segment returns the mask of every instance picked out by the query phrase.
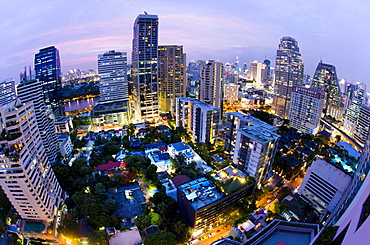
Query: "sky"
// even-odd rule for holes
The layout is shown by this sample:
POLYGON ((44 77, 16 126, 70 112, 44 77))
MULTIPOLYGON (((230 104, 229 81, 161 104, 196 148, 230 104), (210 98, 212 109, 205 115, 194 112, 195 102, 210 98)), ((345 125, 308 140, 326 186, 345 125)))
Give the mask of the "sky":
POLYGON ((349 1, 345 0, 276 0, 272 1, 232 0, 225 1, 213 0, 189 0, 185 1, 167 0, 21 0, 7 1, 3 0, 0 9, 0 27, 2 31, 0 38, 0 79, 15 78, 18 82, 20 71, 26 66, 34 66, 34 55, 40 49, 52 45, 59 48, 63 72, 73 69, 87 70, 97 68, 97 55, 112 50, 128 52, 128 63, 131 63, 133 23, 138 14, 146 13, 159 15, 159 45, 172 44, 183 45, 187 56, 187 62, 197 59, 211 59, 233 63, 238 56, 240 64, 247 63, 257 60, 261 62, 267 57, 275 66, 275 55, 281 37, 290 36, 297 39, 305 66, 304 73, 312 76, 320 60, 336 66, 338 77, 343 78, 352 83, 362 82, 370 86, 370 80, 366 69, 370 55, 370 38, 369 23, 370 1, 366 0, 349 1))

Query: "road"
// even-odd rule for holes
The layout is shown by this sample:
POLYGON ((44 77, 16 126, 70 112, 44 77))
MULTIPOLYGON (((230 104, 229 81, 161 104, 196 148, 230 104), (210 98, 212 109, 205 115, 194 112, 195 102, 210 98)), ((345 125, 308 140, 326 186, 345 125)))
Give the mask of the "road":
POLYGON ((208 245, 220 239, 228 237, 230 233, 230 228, 231 228, 230 226, 227 228, 220 229, 220 227, 218 227, 199 236, 199 241, 196 243, 194 244, 199 245, 208 245), (202 240, 200 240, 200 237, 202 237, 206 235, 208 235, 213 232, 214 234, 214 235, 206 239, 202 240), (217 230, 220 230, 218 233, 217 230))

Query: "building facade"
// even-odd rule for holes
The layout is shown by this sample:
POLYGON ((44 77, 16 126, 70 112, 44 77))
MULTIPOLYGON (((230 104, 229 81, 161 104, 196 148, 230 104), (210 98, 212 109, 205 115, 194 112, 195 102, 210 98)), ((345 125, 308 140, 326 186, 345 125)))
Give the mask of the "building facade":
POLYGON ((15 80, 13 79, 5 79, 7 80, 0 81, 0 105, 2 105, 14 100, 16 97, 16 93, 15 80))
POLYGON ((344 123, 343 124, 343 128, 346 133, 353 137, 355 133, 356 124, 359 119, 360 111, 361 106, 364 104, 366 95, 366 85, 362 83, 363 84, 359 84, 353 85, 352 83, 349 90, 351 94, 348 94, 349 101, 350 101, 347 109, 345 115, 344 123))
POLYGON ((37 80, 22 81, 17 87, 17 92, 18 97, 22 103, 32 102, 34 107, 35 112, 36 122, 45 151, 48 159, 51 164, 55 163, 60 152, 59 149, 58 139, 56 133, 54 124, 54 120, 49 117, 50 111, 48 111, 44 103, 43 96, 42 86, 42 82, 37 80))
POLYGON ((158 66, 159 70, 158 74, 159 98, 159 105, 160 111, 165 112, 171 112, 175 106, 175 97, 186 97, 186 85, 187 81, 186 70, 186 55, 183 51, 183 45, 162 45, 158 47, 158 66))
POLYGON ((219 62, 210 61, 203 67, 202 71, 201 76, 199 96, 199 100, 206 103, 222 109, 223 87, 223 64, 219 62))
POLYGON ((214 143, 218 136, 219 129, 221 124, 221 112, 220 108, 215 107, 211 105, 192 98, 186 98, 177 97, 176 100, 176 108, 175 112, 176 120, 176 127, 182 127, 186 129, 191 135, 194 142, 198 143, 202 142, 204 143, 209 142, 214 143))
POLYGON ((301 132, 308 134, 314 134, 318 133, 320 125, 320 120, 322 116, 324 107, 325 105, 326 93, 322 91, 317 90, 299 86, 293 86, 292 92, 290 109, 288 118, 291 126, 301 132))
POLYGON ((288 116, 290 106, 291 92, 294 85, 299 86, 303 85, 303 75, 304 65, 302 62, 301 55, 299 50, 298 43, 294 38, 290 37, 283 37, 280 41, 279 47, 277 51, 276 59, 275 76, 274 90, 273 101, 273 107, 277 115, 285 119, 289 117, 288 116))
POLYGON ((363 105, 360 108, 360 110, 358 118, 355 129, 354 135, 354 139, 362 146, 364 146, 369 136, 370 128, 370 107, 363 105))
POLYGON ((241 128, 237 132, 235 148, 234 152, 233 161, 240 169, 244 170, 247 174, 255 179, 257 186, 261 186, 267 179, 269 172, 270 172, 280 136, 264 127, 264 125, 258 125, 256 126, 250 126, 241 128))
POLYGON ((339 85, 337 76, 335 66, 327 64, 320 62, 317 67, 312 81, 311 88, 317 89, 326 92, 327 96, 324 112, 326 116, 330 116, 338 119, 342 118, 344 110, 342 102, 341 91, 339 85))
POLYGON ((140 14, 136 19, 134 24, 133 33, 132 62, 132 69, 133 89, 132 93, 133 99, 133 109, 136 117, 139 121, 146 120, 151 120, 158 117, 158 112, 159 108, 158 101, 158 26, 159 20, 157 15, 140 14))
POLYGON ((253 61, 255 62, 250 62, 250 80, 254 80, 257 88, 261 88, 263 87, 262 80, 263 82, 266 78, 266 66, 264 63, 260 63, 257 61, 253 61))
POLYGON ((316 210, 316 212, 320 214, 320 218, 323 219, 327 213, 331 213, 339 203, 345 192, 348 187, 351 180, 351 176, 347 173, 333 165, 320 158, 316 158, 308 169, 306 174, 297 192, 316 210))
POLYGON ((224 84, 224 100, 230 102, 237 102, 239 99, 239 88, 240 86, 236 84, 230 83, 226 84, 224 84))
POLYGON ((45 104, 51 107, 54 117, 56 117, 64 115, 64 107, 59 103, 59 99, 57 93, 61 86, 61 80, 62 76, 61 71, 61 64, 60 59, 59 50, 53 46, 51 46, 39 50, 39 53, 35 54, 35 78, 42 82, 42 86, 45 104))
POLYGON ((12 205, 23 219, 42 220, 52 220, 56 214, 64 195, 61 189, 47 158, 38 129, 35 111, 31 101, 23 104, 18 100, 14 101, 0 107, 1 126, 3 130, 0 142, 1 151, 0 158, 1 163, 0 168, 0 184, 12 205))
POLYGON ((104 103, 120 101, 129 101, 128 93, 127 70, 127 52, 120 52, 113 50, 110 51, 105 53, 98 56, 98 71, 100 79, 100 98, 99 103, 104 103))

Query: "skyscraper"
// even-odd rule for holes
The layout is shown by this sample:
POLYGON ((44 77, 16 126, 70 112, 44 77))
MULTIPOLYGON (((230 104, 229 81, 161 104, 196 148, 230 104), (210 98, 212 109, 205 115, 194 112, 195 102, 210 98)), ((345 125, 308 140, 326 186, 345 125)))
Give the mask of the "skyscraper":
POLYGON ((325 104, 326 93, 322 91, 299 86, 293 86, 289 116, 290 126, 298 130, 307 134, 314 134, 318 133, 320 124, 320 120, 322 115, 325 104))
POLYGON ((53 46, 51 46, 46 48, 40 49, 39 53, 35 54, 35 78, 40 80, 42 83, 45 105, 51 106, 55 118, 56 116, 64 115, 64 111, 63 107, 59 102, 57 93, 61 85, 61 65, 60 61, 59 50, 53 46))
POLYGON ((158 47, 159 71, 158 75, 159 87, 159 105, 160 111, 165 112, 170 112, 175 105, 175 97, 186 97, 186 84, 187 80, 186 75, 186 54, 183 53, 183 46, 179 45, 164 45, 158 47))
POLYGON ((361 107, 364 103, 366 95, 366 85, 362 83, 362 84, 351 85, 352 88, 350 89, 351 93, 349 97, 350 102, 345 114, 345 119, 343 125, 344 130, 351 136, 353 136, 355 132, 356 125, 359 118, 360 113, 360 109, 361 107))
POLYGON ((251 80, 255 80, 256 84, 256 87, 259 88, 263 87, 262 81, 265 80, 266 76, 266 66, 264 63, 260 63, 257 61, 253 61, 255 62, 250 62, 250 78, 251 80))
POLYGON ((133 98, 133 108, 135 115, 138 120, 150 120, 157 117, 159 108, 158 101, 158 15, 140 14, 136 19, 134 24, 133 33, 132 64, 133 88, 132 94, 133 98))
POLYGON ((34 107, 34 112, 36 119, 36 124, 38 128, 39 134, 39 138, 41 138, 43 146, 45 150, 48 159, 50 163, 54 163, 57 159, 59 152, 58 146, 59 144, 54 125, 53 120, 48 116, 43 99, 42 82, 34 79, 33 80, 25 81, 21 82, 17 87, 17 94, 19 98, 22 103, 27 103, 32 102, 34 107))
POLYGON ((363 105, 362 104, 359 114, 355 129, 354 136, 355 140, 361 145, 364 146, 369 136, 370 128, 370 107, 363 105))
POLYGON ((223 64, 219 62, 210 61, 202 68, 202 73, 200 85, 199 100, 206 103, 210 104, 222 110, 223 87, 223 64))
POLYGON ((22 105, 19 100, 15 100, 7 104, 0 106, 1 127, 3 130, 1 134, 0 145, 0 159, 1 163, 0 168, 0 184, 12 205, 23 219, 50 221, 53 219, 63 198, 63 193, 46 156, 37 125, 35 112, 32 102, 28 102, 22 105))
POLYGON ((120 52, 113 50, 105 53, 98 56, 98 71, 100 79, 100 98, 99 103, 103 103, 119 101, 127 101, 127 104, 129 99, 128 94, 127 69, 127 52, 120 52))
POLYGON ((318 65, 313 78, 311 88, 318 89, 327 93, 327 98, 325 107, 324 112, 326 116, 331 116, 338 119, 342 117, 343 113, 343 109, 341 93, 336 72, 335 66, 327 64, 325 64, 320 61, 318 65))
POLYGON ((15 81, 14 79, 5 79, 7 80, 0 81, 0 105, 6 104, 7 103, 15 99, 16 96, 15 81))
POLYGON ((299 50, 298 43, 294 38, 290 37, 283 37, 280 42, 276 57, 275 78, 273 101, 273 107, 277 115, 281 117, 286 119, 288 116, 290 106, 291 92, 294 85, 298 86, 302 85, 303 81, 303 75, 304 65, 302 62, 301 55, 299 50))

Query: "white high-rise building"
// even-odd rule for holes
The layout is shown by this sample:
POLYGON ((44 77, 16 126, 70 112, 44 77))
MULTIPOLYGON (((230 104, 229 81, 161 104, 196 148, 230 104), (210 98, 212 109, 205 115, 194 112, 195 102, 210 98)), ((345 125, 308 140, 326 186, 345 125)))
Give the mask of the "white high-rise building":
POLYGON ((32 102, 28 102, 22 105, 19 100, 15 100, 7 104, 0 106, 0 110, 1 126, 2 130, 0 138, 0 184, 12 205, 23 219, 41 220, 49 221, 53 219, 63 198, 63 194, 59 184, 49 163, 40 135, 37 125, 37 117, 32 102))
POLYGON ((49 116, 52 111, 48 111, 44 103, 43 97, 42 82, 34 79, 35 80, 23 81, 18 85, 17 90, 17 94, 21 102, 24 103, 32 102, 34 107, 37 125, 43 145, 50 163, 55 163, 60 152, 59 149, 59 143, 58 138, 55 131, 54 121, 49 116))
POLYGON ((98 71, 100 79, 100 98, 99 103, 115 102, 118 101, 129 100, 128 93, 127 70, 127 52, 120 52, 113 50, 105 53, 98 56, 98 71))
POLYGON ((225 101, 234 102, 238 101, 239 97, 239 88, 240 86, 236 84, 230 83, 228 84, 224 84, 224 99, 225 101))
POLYGON ((13 79, 5 79, 7 80, 0 81, 0 105, 6 104, 7 103, 15 99, 16 97, 15 80, 13 79))
POLYGON ((260 186, 267 180, 268 174, 270 172, 274 157, 276 152, 278 140, 279 140, 280 136, 270 130, 271 125, 267 126, 263 124, 260 125, 243 127, 237 131, 233 162, 245 170, 248 175, 255 178, 257 185, 260 186))
POLYGON ((209 61, 202 69, 200 85, 199 100, 206 103, 210 104, 218 108, 222 108, 223 80, 223 64, 219 62, 209 61))
POLYGON ((360 109, 359 115, 358 118, 354 132, 354 137, 357 142, 361 145, 364 146, 369 136, 370 128, 370 107, 363 105, 362 105, 360 109))
POLYGON ((221 109, 208 104, 192 98, 185 98, 177 97, 176 100, 176 127, 184 127, 192 136, 193 141, 197 143, 202 142, 204 143, 209 142, 214 143, 218 136, 219 129, 221 122, 221 109))
POLYGON ((262 81, 267 77, 266 68, 266 64, 262 63, 257 62, 259 61, 253 61, 255 62, 250 62, 250 80, 255 80, 256 84, 256 88, 259 88, 263 87, 262 81))
POLYGON ((350 84, 352 85, 348 86, 349 100, 350 100, 349 105, 345 114, 345 119, 343 124, 343 128, 345 132, 351 136, 353 136, 355 132, 355 129, 358 118, 360 113, 360 109, 363 104, 364 104, 366 95, 366 85, 362 83, 360 84, 355 84, 357 85, 350 84))
POLYGON ((311 204, 320 215, 321 218, 325 217, 327 212, 332 212, 336 207, 345 193, 345 192, 348 187, 351 180, 351 176, 349 174, 333 165, 320 158, 316 158, 308 169, 306 174, 297 192, 306 200, 311 204))
POLYGON ((326 93, 322 91, 317 90, 299 86, 293 86, 292 90, 290 106, 289 115, 290 126, 298 130, 307 134, 314 134, 318 133, 320 125, 320 120, 322 116, 324 107, 325 105, 326 93))

